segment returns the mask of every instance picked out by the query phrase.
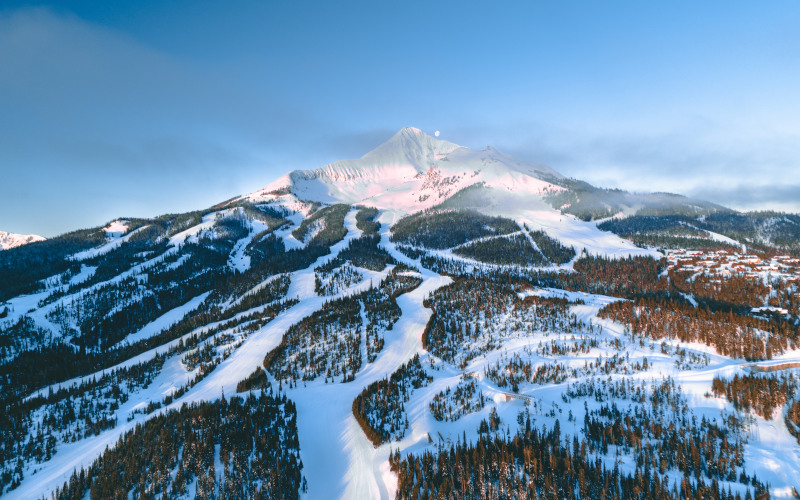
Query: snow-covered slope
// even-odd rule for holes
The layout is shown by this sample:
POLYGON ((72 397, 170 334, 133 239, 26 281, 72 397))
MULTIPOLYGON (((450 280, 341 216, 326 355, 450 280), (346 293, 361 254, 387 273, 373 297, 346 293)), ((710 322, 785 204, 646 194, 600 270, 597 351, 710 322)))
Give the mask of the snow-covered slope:
POLYGON ((28 244, 33 242, 46 240, 44 238, 37 235, 26 235, 11 233, 3 231, 0 231, 0 250, 5 250, 28 244))
POLYGON ((385 211, 382 220, 386 221, 389 213, 394 214, 392 219, 437 206, 449 208, 469 208, 489 215, 506 217, 522 222, 570 245, 597 254, 622 256, 647 253, 615 235, 598 230, 595 225, 554 209, 545 197, 565 189, 554 182, 565 179, 563 175, 546 166, 522 161, 490 147, 477 151, 432 137, 416 128, 405 127, 385 142, 359 159, 338 161, 314 170, 295 170, 281 177, 267 186, 243 198, 253 202, 274 202, 288 207, 300 200, 370 206, 385 211))

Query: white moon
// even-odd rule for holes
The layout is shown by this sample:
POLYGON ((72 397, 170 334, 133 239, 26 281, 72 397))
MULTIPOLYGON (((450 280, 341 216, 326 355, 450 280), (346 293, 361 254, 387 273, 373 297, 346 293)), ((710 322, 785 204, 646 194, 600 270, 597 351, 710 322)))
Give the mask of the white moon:
POLYGON ((434 134, 436 136, 434 137, 439 137, 440 133, 440 131, 436 130, 434 134))

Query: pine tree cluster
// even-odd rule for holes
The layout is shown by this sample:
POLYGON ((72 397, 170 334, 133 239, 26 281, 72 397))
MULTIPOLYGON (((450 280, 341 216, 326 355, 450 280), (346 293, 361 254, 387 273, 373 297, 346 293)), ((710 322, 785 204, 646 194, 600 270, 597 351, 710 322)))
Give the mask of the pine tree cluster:
POLYGON ((294 404, 283 395, 275 396, 263 393, 259 395, 250 394, 246 398, 238 397, 194 404, 156 416, 122 436, 115 446, 104 453, 87 469, 82 469, 53 494, 53 500, 79 500, 90 494, 92 498, 115 499, 171 497, 190 497, 201 499, 298 499, 303 485, 294 404), (222 462, 222 470, 216 470, 215 464, 222 462))
POLYGON ((376 446, 391 440, 401 440, 409 426, 404 404, 408 402, 414 390, 426 386, 432 379, 425 371, 420 362, 418 353, 410 361, 399 368, 387 378, 378 381, 365 388, 355 399, 352 406, 355 418, 370 441, 376 446))

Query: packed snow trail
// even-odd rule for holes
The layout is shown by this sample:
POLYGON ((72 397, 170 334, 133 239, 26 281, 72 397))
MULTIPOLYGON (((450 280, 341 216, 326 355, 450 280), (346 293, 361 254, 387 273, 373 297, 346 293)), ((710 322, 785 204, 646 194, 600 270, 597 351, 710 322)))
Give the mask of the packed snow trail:
MULTIPOLYGON (((287 390, 287 396, 297 404, 297 421, 301 456, 304 466, 303 473, 308 482, 307 499, 328 499, 332 498, 385 499, 393 498, 396 487, 396 477, 388 468, 389 443, 376 449, 362 431, 352 414, 352 404, 357 395, 369 384, 389 376, 416 354, 423 351, 421 337, 432 312, 423 306, 424 299, 435 290, 450 283, 451 279, 423 269, 421 286, 396 298, 402 314, 392 330, 385 332, 385 345, 375 361, 362 367, 352 382, 326 384, 319 380, 287 390)), ((396 250, 389 240, 389 224, 382 224, 381 244, 398 261, 419 267, 415 262, 396 250)))
POLYGON ((251 262, 250 256, 246 253, 248 246, 252 241, 264 231, 269 229, 269 224, 256 220, 249 220, 249 231, 247 236, 238 240, 235 244, 229 255, 228 262, 228 266, 232 269, 241 272, 245 272, 250 268, 251 262))
POLYGON ((148 323, 136 332, 128 334, 124 339, 117 343, 114 347, 120 346, 124 344, 133 344, 137 342, 151 337, 158 334, 176 324, 186 316, 190 312, 198 308, 205 299, 209 296, 211 292, 205 292, 191 299, 184 304, 167 311, 157 318, 148 323))
POLYGON ((385 333, 386 344, 374 362, 363 367, 352 382, 326 384, 316 379, 305 387, 301 385, 287 391, 287 396, 297 404, 298 428, 301 456, 304 466, 303 473, 308 482, 307 499, 352 498, 390 498, 388 482, 397 481, 388 470, 388 445, 376 450, 363 433, 352 415, 352 401, 366 386, 390 375, 422 349, 421 336, 432 312, 421 304, 430 292, 451 282, 450 278, 438 276, 428 272, 423 274, 423 283, 417 288, 396 298, 403 313, 391 331, 385 333))

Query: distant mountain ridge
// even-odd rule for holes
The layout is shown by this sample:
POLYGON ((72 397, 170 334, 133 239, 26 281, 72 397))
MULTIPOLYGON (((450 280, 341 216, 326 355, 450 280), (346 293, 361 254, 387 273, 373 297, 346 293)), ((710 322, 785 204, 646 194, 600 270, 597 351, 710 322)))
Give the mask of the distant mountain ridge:
POLYGON ((465 189, 470 188, 474 199, 476 188, 484 188, 480 205, 492 205, 491 198, 504 197, 509 193, 526 201, 540 201, 554 209, 588 220, 620 215, 676 213, 701 215, 721 211, 730 211, 726 207, 669 193, 632 193, 595 187, 585 182, 569 178, 547 166, 523 161, 490 147, 478 151, 433 137, 416 128, 406 126, 387 141, 358 159, 337 161, 316 169, 291 171, 267 186, 243 197, 253 202, 273 199, 275 194, 291 193, 300 199, 329 203, 360 204, 411 213, 438 205, 465 189))
POLYGON ((25 235, 0 231, 0 250, 5 250, 17 247, 38 241, 43 241, 46 239, 37 235, 25 235))

